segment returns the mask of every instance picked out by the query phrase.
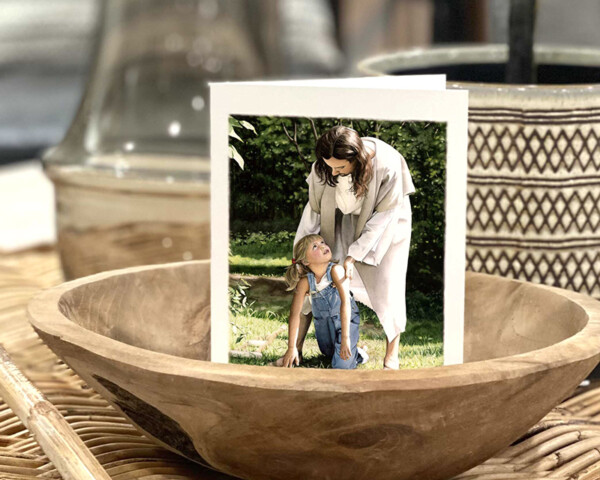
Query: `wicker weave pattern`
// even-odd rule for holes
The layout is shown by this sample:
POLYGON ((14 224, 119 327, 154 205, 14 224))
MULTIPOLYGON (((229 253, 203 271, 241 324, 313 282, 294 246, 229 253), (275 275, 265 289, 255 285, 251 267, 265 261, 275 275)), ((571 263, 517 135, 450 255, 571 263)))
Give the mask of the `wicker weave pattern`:
MULTIPOLYGON (((50 251, 27 252, 17 256, 0 256, 0 338, 18 367, 59 410, 97 458, 112 478, 121 480, 132 479, 164 480, 223 479, 233 478, 203 468, 167 451, 144 437, 104 400, 87 386, 43 344, 27 322, 24 310, 27 301, 40 289, 59 283, 61 279, 56 255, 50 251)), ((573 397, 558 407, 533 428, 522 440, 481 465, 457 477, 456 480, 500 480, 523 479, 593 480, 600 479, 600 388, 573 397)), ((5 404, 0 401, 0 478, 4 480, 41 479, 60 479, 61 477, 19 420, 5 404)))

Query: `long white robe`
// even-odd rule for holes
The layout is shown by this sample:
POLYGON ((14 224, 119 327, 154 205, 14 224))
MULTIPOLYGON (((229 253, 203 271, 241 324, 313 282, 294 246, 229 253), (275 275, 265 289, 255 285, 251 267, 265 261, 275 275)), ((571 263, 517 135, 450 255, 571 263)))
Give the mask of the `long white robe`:
POLYGON ((355 275, 350 286, 356 300, 369 306, 375 311, 389 341, 406 329, 405 285, 411 230, 411 210, 408 195, 414 193, 414 188, 407 165, 402 155, 389 145, 377 139, 367 137, 362 139, 375 149, 375 155, 372 160, 374 173, 359 215, 344 215, 336 207, 335 188, 321 182, 313 168, 307 180, 309 187, 309 201, 303 212, 294 243, 307 234, 320 233, 332 248, 333 257, 341 262, 349 255, 355 258, 355 275))

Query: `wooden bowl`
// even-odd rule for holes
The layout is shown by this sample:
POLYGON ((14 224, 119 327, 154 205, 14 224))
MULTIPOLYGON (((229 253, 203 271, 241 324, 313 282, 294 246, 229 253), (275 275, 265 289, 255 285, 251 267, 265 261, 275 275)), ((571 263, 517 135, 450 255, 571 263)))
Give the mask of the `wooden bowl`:
POLYGON ((197 462, 229 474, 250 479, 350 478, 355 479, 445 479, 475 466, 514 441, 575 389, 600 360, 600 303, 582 294, 481 274, 468 274, 466 283, 465 356, 469 363, 436 368, 396 371, 342 371, 318 369, 296 369, 218 364, 207 361, 209 346, 209 262, 187 262, 104 273, 67 283, 42 293, 29 304, 30 321, 45 342, 92 387, 106 397, 145 433, 165 446, 197 462))

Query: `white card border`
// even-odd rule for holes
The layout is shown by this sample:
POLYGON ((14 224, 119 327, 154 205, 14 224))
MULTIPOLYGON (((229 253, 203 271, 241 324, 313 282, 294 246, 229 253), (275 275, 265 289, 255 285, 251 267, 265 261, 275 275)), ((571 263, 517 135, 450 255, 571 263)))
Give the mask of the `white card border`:
POLYGON ((467 159, 468 136, 467 132, 468 90, 433 91, 380 88, 348 87, 334 88, 283 82, 261 83, 211 83, 211 344, 211 361, 228 364, 229 340, 228 272, 229 216, 229 198, 228 119, 230 115, 302 117, 351 118, 396 121, 427 121, 447 123, 444 273, 444 365, 463 363, 464 339, 464 294, 466 239, 467 159))
POLYGON ((299 80, 277 80, 266 82, 264 81, 255 81, 233 82, 237 85, 265 85, 266 83, 270 86, 278 85, 281 86, 303 86, 337 88, 355 88, 384 89, 425 90, 446 90, 446 76, 443 74, 433 74, 431 75, 405 75, 399 76, 387 75, 364 77, 340 78, 334 78, 299 80))

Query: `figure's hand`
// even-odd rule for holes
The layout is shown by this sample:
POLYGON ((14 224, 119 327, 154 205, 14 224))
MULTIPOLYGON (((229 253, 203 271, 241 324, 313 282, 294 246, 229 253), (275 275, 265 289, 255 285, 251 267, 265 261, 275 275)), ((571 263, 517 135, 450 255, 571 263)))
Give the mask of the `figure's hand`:
POLYGON ((350 359, 351 357, 350 341, 349 338, 342 338, 340 349, 340 358, 345 361, 350 359))
POLYGON ((351 256, 347 256, 344 262, 343 266, 344 266, 346 278, 350 280, 353 278, 354 268, 355 259, 351 256))
POLYGON ((295 347, 291 349, 289 347, 283 358, 283 362, 282 366, 286 368, 291 368, 295 366, 299 366, 300 358, 298 350, 295 347))

